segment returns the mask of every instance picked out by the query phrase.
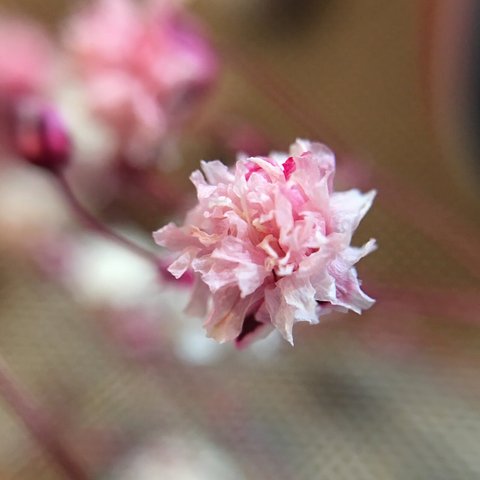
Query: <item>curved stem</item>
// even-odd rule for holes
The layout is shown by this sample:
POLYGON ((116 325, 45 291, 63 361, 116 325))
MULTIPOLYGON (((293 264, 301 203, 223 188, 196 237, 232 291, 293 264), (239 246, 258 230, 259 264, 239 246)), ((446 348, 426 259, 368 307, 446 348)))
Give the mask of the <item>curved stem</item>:
POLYGON ((83 224, 96 233, 111 241, 116 243, 136 254, 155 264, 156 268, 160 267, 160 261, 156 254, 132 241, 122 235, 117 233, 86 210, 84 206, 79 201, 70 186, 63 173, 59 173, 56 177, 67 201, 74 213, 83 224))
POLYGON ((11 408, 20 419, 33 437, 37 440, 40 445, 62 469, 68 478, 75 480, 88 480, 90 477, 85 468, 79 461, 58 434, 51 419, 40 410, 40 408, 33 399, 20 384, 9 369, 4 360, 0 356, 0 396, 11 408))

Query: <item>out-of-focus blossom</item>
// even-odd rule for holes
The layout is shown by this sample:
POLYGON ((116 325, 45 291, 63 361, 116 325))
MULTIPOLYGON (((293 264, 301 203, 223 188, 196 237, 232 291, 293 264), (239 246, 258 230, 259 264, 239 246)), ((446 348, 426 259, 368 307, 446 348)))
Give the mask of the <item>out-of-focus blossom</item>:
POLYGON ((37 25, 30 21, 3 14, 0 23, 0 97, 9 97, 27 94, 37 94, 43 91, 48 85, 52 73, 53 57, 53 50, 49 39, 45 32, 37 25))
POLYGON ((81 194, 82 200, 91 206, 97 207, 111 201, 119 192, 119 177, 115 162, 117 151, 117 145, 114 132, 110 126, 95 115, 89 107, 87 93, 80 80, 64 69, 61 73, 57 87, 53 93, 55 105, 64 119, 72 140, 73 150, 68 175, 77 192, 81 194))
POLYGON ((240 346, 256 334, 268 332, 272 327, 278 329, 285 339, 293 344, 292 327, 297 322, 319 323, 319 317, 334 310, 360 313, 375 302, 361 290, 354 265, 363 257, 375 249, 375 240, 369 240, 361 249, 350 246, 354 231, 371 206, 375 191, 363 194, 357 190, 333 192, 335 165, 333 153, 322 144, 299 140, 291 146, 289 154, 273 153, 268 157, 239 158, 233 171, 218 161, 202 162, 203 175, 200 171, 193 172, 191 179, 197 189, 198 205, 190 211, 182 228, 171 223, 154 233, 156 243, 181 253, 168 269, 177 278, 191 267, 199 279, 189 307, 190 312, 206 314, 208 297, 212 299, 205 325, 208 335, 221 342, 235 340, 240 346))
POLYGON ((163 0, 140 2, 129 0, 99 0, 77 12, 65 26, 65 41, 69 52, 73 58, 73 67, 80 74, 85 85, 90 106, 98 117, 105 121, 116 134, 119 153, 135 157, 158 147, 167 132, 178 125, 216 76, 217 62, 208 42, 202 37, 197 28, 181 9, 177 2, 163 0))
POLYGON ((0 20, 0 156, 6 157, 11 154, 12 144, 11 140, 12 132, 11 127, 15 113, 17 102, 28 96, 42 95, 49 88, 54 62, 54 50, 46 33, 36 24, 23 18, 2 14, 0 20))
POLYGON ((88 107, 88 97, 79 79, 72 77, 64 77, 55 90, 55 102, 71 133, 73 142, 75 146, 73 168, 78 166, 82 171, 93 172, 93 175, 98 175, 101 171, 105 174, 107 170, 111 168, 110 159, 115 155, 115 141, 114 134, 108 124, 96 117, 88 107))

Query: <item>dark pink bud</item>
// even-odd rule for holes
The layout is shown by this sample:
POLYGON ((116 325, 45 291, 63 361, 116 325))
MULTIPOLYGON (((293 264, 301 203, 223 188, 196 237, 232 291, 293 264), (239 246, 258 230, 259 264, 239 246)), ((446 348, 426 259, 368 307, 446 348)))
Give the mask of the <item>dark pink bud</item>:
POLYGON ((71 141, 66 127, 57 111, 51 107, 38 102, 29 100, 21 103, 17 108, 14 125, 14 144, 18 154, 30 163, 53 172, 58 172, 67 165, 71 154, 71 141))

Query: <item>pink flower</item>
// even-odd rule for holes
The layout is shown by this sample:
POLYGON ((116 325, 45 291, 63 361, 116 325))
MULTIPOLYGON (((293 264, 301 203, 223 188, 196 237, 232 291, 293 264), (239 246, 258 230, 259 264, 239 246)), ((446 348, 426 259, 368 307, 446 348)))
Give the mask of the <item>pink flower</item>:
POLYGON ((135 151, 147 144, 153 145, 164 137, 167 131, 178 123, 190 110, 201 93, 213 83, 217 70, 217 60, 210 46, 180 8, 177 2, 156 0, 143 3, 131 0, 98 0, 74 15, 66 25, 65 38, 69 50, 73 56, 75 66, 84 80, 88 93, 89 101, 94 112, 114 129, 119 140, 127 150, 135 151))
POLYGON ((273 153, 268 157, 239 157, 233 171, 218 161, 202 162, 203 174, 196 170, 190 177, 197 189, 198 205, 188 213, 183 228, 171 223, 154 233, 155 241, 160 245, 181 253, 168 269, 178 279, 191 267, 198 277, 189 310, 200 314, 209 312, 205 325, 208 335, 221 342, 234 340, 241 345, 254 334, 265 333, 275 328, 293 345, 292 327, 298 321, 318 324, 320 316, 333 310, 345 312, 350 309, 359 314, 375 302, 361 290, 354 264, 376 248, 374 239, 359 248, 350 246, 353 233, 371 205, 376 192, 362 193, 357 190, 333 192, 335 162, 333 153, 324 145, 299 139, 291 147, 290 154, 273 153))
POLYGON ((36 94, 43 90, 49 81, 52 68, 52 47, 48 37, 42 29, 32 22, 11 16, 6 15, 1 17, 0 26, 0 96, 9 98, 22 94, 36 94))

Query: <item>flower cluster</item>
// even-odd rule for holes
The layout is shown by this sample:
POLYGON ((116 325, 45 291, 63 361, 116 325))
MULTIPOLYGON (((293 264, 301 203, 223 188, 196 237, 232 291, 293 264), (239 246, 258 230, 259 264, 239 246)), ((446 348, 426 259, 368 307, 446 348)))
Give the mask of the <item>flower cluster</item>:
POLYGON ((241 346, 258 335, 276 328, 286 340, 293 344, 292 327, 297 322, 319 323, 319 317, 334 310, 343 312, 351 310, 359 314, 375 302, 361 290, 354 264, 377 247, 372 239, 360 248, 351 247, 352 235, 374 200, 375 191, 364 194, 357 190, 333 192, 335 161, 333 153, 324 145, 298 139, 291 147, 289 154, 273 153, 268 157, 239 157, 233 170, 218 161, 202 162, 203 174, 197 170, 190 177, 197 190, 198 205, 189 212, 182 228, 170 223, 153 234, 158 245, 181 253, 168 269, 178 279, 190 268, 197 274, 197 282, 189 307, 190 311, 208 315, 205 324, 208 335, 221 342, 234 340, 241 346))

